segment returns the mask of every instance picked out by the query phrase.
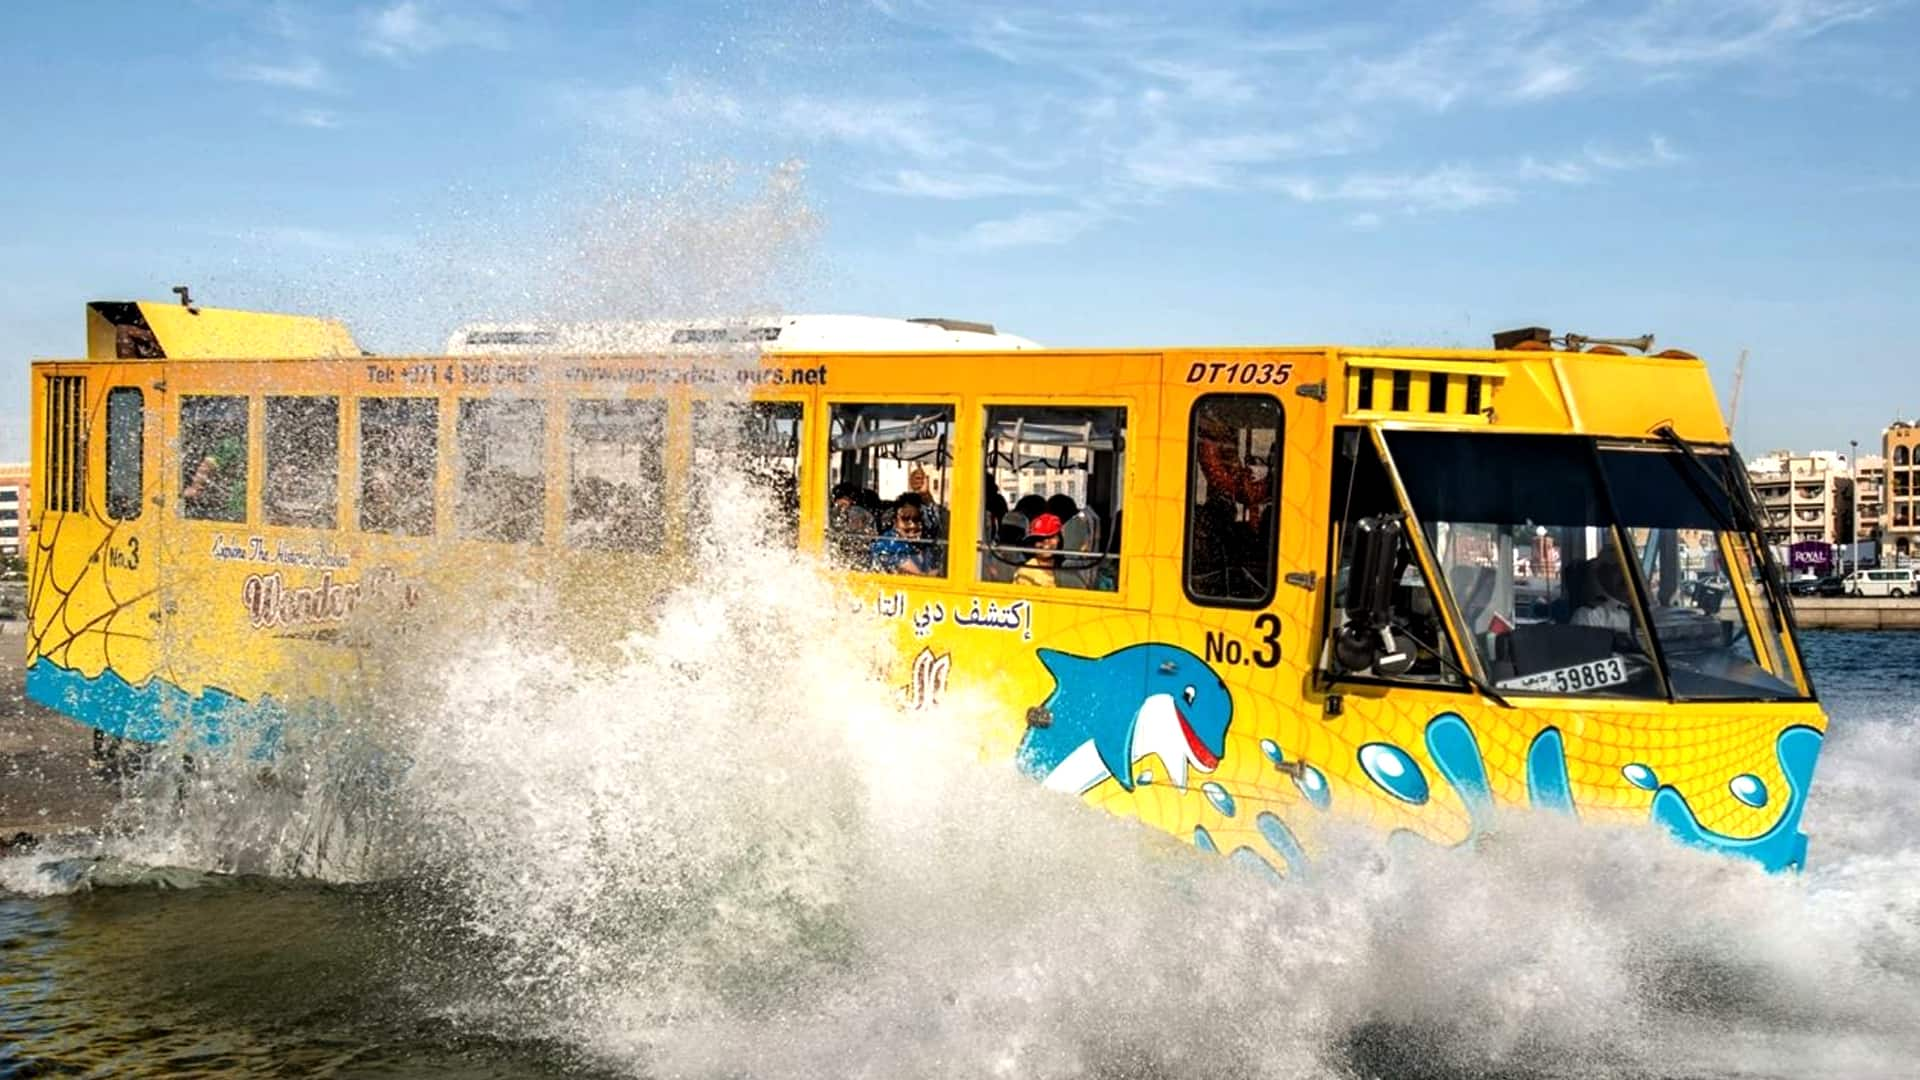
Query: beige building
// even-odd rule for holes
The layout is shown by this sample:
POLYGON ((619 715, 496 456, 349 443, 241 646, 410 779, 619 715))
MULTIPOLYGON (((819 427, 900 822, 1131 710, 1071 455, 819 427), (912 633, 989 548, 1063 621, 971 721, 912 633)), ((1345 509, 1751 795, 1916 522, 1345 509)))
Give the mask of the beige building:
POLYGON ((0 464, 0 556, 18 556, 24 552, 30 513, 30 466, 25 463, 13 464, 0 464))
POLYGON ((1916 486, 1916 472, 1920 470, 1920 425, 1897 419, 1883 433, 1882 455, 1885 460, 1886 477, 1885 492, 1886 510, 1883 519, 1885 543, 1883 552, 1899 557, 1920 554, 1920 486, 1916 486))
POLYGON ((1862 542, 1879 536, 1884 525, 1885 503, 1885 458, 1878 454, 1867 454, 1859 457, 1854 463, 1857 498, 1856 511, 1856 537, 1862 542))
POLYGON ((1852 479, 1845 454, 1832 451, 1813 451, 1802 454, 1784 450, 1762 455, 1749 463, 1749 475, 1761 507, 1766 542, 1775 546, 1813 541, 1832 544, 1846 542, 1851 512, 1852 479))

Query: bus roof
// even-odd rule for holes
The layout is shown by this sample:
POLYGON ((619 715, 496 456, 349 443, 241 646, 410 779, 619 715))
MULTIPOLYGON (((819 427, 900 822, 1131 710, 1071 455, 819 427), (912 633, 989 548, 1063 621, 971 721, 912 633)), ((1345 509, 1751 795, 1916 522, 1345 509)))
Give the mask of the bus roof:
POLYGON ((343 323, 324 318, 152 302, 93 301, 87 305, 88 358, 156 359, 337 358, 364 355, 343 323))

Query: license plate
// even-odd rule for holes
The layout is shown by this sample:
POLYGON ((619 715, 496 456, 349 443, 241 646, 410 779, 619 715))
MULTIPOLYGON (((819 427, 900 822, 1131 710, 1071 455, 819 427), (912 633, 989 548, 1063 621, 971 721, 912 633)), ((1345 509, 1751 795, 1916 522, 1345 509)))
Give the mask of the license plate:
POLYGON ((1609 658, 1504 680, 1498 684, 1498 688, 1551 693, 1579 693, 1621 684, 1630 680, 1623 658, 1616 656, 1609 658))

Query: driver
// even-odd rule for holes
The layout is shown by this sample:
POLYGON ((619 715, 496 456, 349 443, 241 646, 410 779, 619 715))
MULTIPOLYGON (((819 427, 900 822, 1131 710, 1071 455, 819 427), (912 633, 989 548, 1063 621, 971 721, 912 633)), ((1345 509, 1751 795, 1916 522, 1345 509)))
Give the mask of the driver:
POLYGON ((1629 587, 1619 560, 1611 554, 1604 554, 1592 561, 1592 595, 1588 603, 1573 612, 1571 622, 1575 625, 1601 627, 1623 634, 1631 632, 1632 620, 1628 603, 1629 587))

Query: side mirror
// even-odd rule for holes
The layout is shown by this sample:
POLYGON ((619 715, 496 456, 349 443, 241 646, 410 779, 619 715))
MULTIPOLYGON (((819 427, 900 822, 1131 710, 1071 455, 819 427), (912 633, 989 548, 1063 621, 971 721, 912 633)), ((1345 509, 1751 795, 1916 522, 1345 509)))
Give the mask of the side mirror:
POLYGON ((1411 666, 1414 658, 1410 641, 1391 627, 1392 591, 1396 583, 1397 557, 1404 530, 1403 516, 1396 513, 1362 518, 1352 524, 1352 554, 1344 608, 1345 622, 1335 637, 1334 652, 1342 671, 1365 672, 1386 676, 1401 674, 1411 666))

